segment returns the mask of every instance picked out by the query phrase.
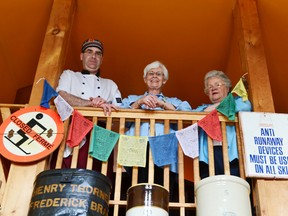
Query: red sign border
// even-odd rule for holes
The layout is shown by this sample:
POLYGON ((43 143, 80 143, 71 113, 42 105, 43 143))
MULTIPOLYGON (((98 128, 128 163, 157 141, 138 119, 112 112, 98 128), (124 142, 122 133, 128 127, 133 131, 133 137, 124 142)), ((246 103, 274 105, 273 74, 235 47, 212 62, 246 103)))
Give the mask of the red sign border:
POLYGON ((64 136, 64 125, 60 118, 60 117, 57 113, 50 109, 45 108, 40 106, 31 106, 33 107, 29 107, 21 109, 17 111, 12 114, 4 121, 0 127, 0 135, 2 135, 0 138, 0 154, 2 155, 6 158, 14 162, 19 162, 23 163, 28 162, 32 162, 37 161, 43 158, 44 158, 52 153, 58 148, 62 141, 64 136), (54 120, 57 128, 57 135, 53 143, 53 145, 52 149, 48 150, 47 149, 37 154, 30 156, 22 156, 16 155, 9 151, 8 151, 4 145, 3 140, 4 133, 7 127, 11 122, 10 117, 14 115, 19 116, 26 113, 31 112, 35 112, 35 111, 47 114, 48 115, 54 120))

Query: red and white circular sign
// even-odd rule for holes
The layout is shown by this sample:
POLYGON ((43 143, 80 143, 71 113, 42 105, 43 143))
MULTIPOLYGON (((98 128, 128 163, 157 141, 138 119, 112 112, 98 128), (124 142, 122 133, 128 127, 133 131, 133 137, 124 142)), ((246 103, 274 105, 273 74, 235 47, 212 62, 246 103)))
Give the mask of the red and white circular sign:
POLYGON ((12 161, 17 162, 32 162, 44 158, 53 152, 60 144, 64 135, 64 126, 58 114, 52 110, 39 106, 35 106, 22 109, 10 115, 3 123, 0 127, 0 154, 12 161))

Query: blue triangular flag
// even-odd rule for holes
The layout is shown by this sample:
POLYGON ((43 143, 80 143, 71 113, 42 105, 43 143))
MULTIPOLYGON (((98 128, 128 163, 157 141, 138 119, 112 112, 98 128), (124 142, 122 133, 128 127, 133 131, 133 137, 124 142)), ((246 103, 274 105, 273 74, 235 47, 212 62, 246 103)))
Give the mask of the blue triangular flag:
POLYGON ((58 94, 49 84, 46 80, 46 78, 44 81, 43 92, 40 106, 47 108, 50 108, 49 101, 50 101, 52 97, 54 97, 58 96, 58 94))

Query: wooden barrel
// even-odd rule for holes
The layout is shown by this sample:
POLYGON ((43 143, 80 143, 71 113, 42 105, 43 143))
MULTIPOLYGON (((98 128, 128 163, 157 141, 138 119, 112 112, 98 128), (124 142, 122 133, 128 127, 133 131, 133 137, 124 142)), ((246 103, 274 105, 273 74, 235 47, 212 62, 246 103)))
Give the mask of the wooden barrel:
POLYGON ((126 216, 168 216, 169 200, 169 193, 163 186, 155 184, 148 184, 144 183, 142 184, 138 184, 130 187, 127 192, 127 207, 126 216))
POLYGON ((55 169, 41 172, 37 176, 34 184, 34 188, 29 208, 28 216, 37 216, 58 215, 64 216, 89 215, 93 216, 108 215, 110 194, 112 185, 110 179, 102 174, 93 170, 79 169, 55 169))

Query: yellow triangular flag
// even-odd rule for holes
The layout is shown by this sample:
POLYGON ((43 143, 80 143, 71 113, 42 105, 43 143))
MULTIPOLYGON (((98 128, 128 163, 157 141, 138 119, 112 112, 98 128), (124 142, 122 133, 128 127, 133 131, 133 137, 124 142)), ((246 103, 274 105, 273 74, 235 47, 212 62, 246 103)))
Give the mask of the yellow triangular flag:
POLYGON ((236 85, 232 91, 232 93, 236 93, 238 96, 242 97, 243 102, 244 101, 248 100, 248 94, 245 87, 243 82, 242 79, 243 78, 241 78, 236 85))

